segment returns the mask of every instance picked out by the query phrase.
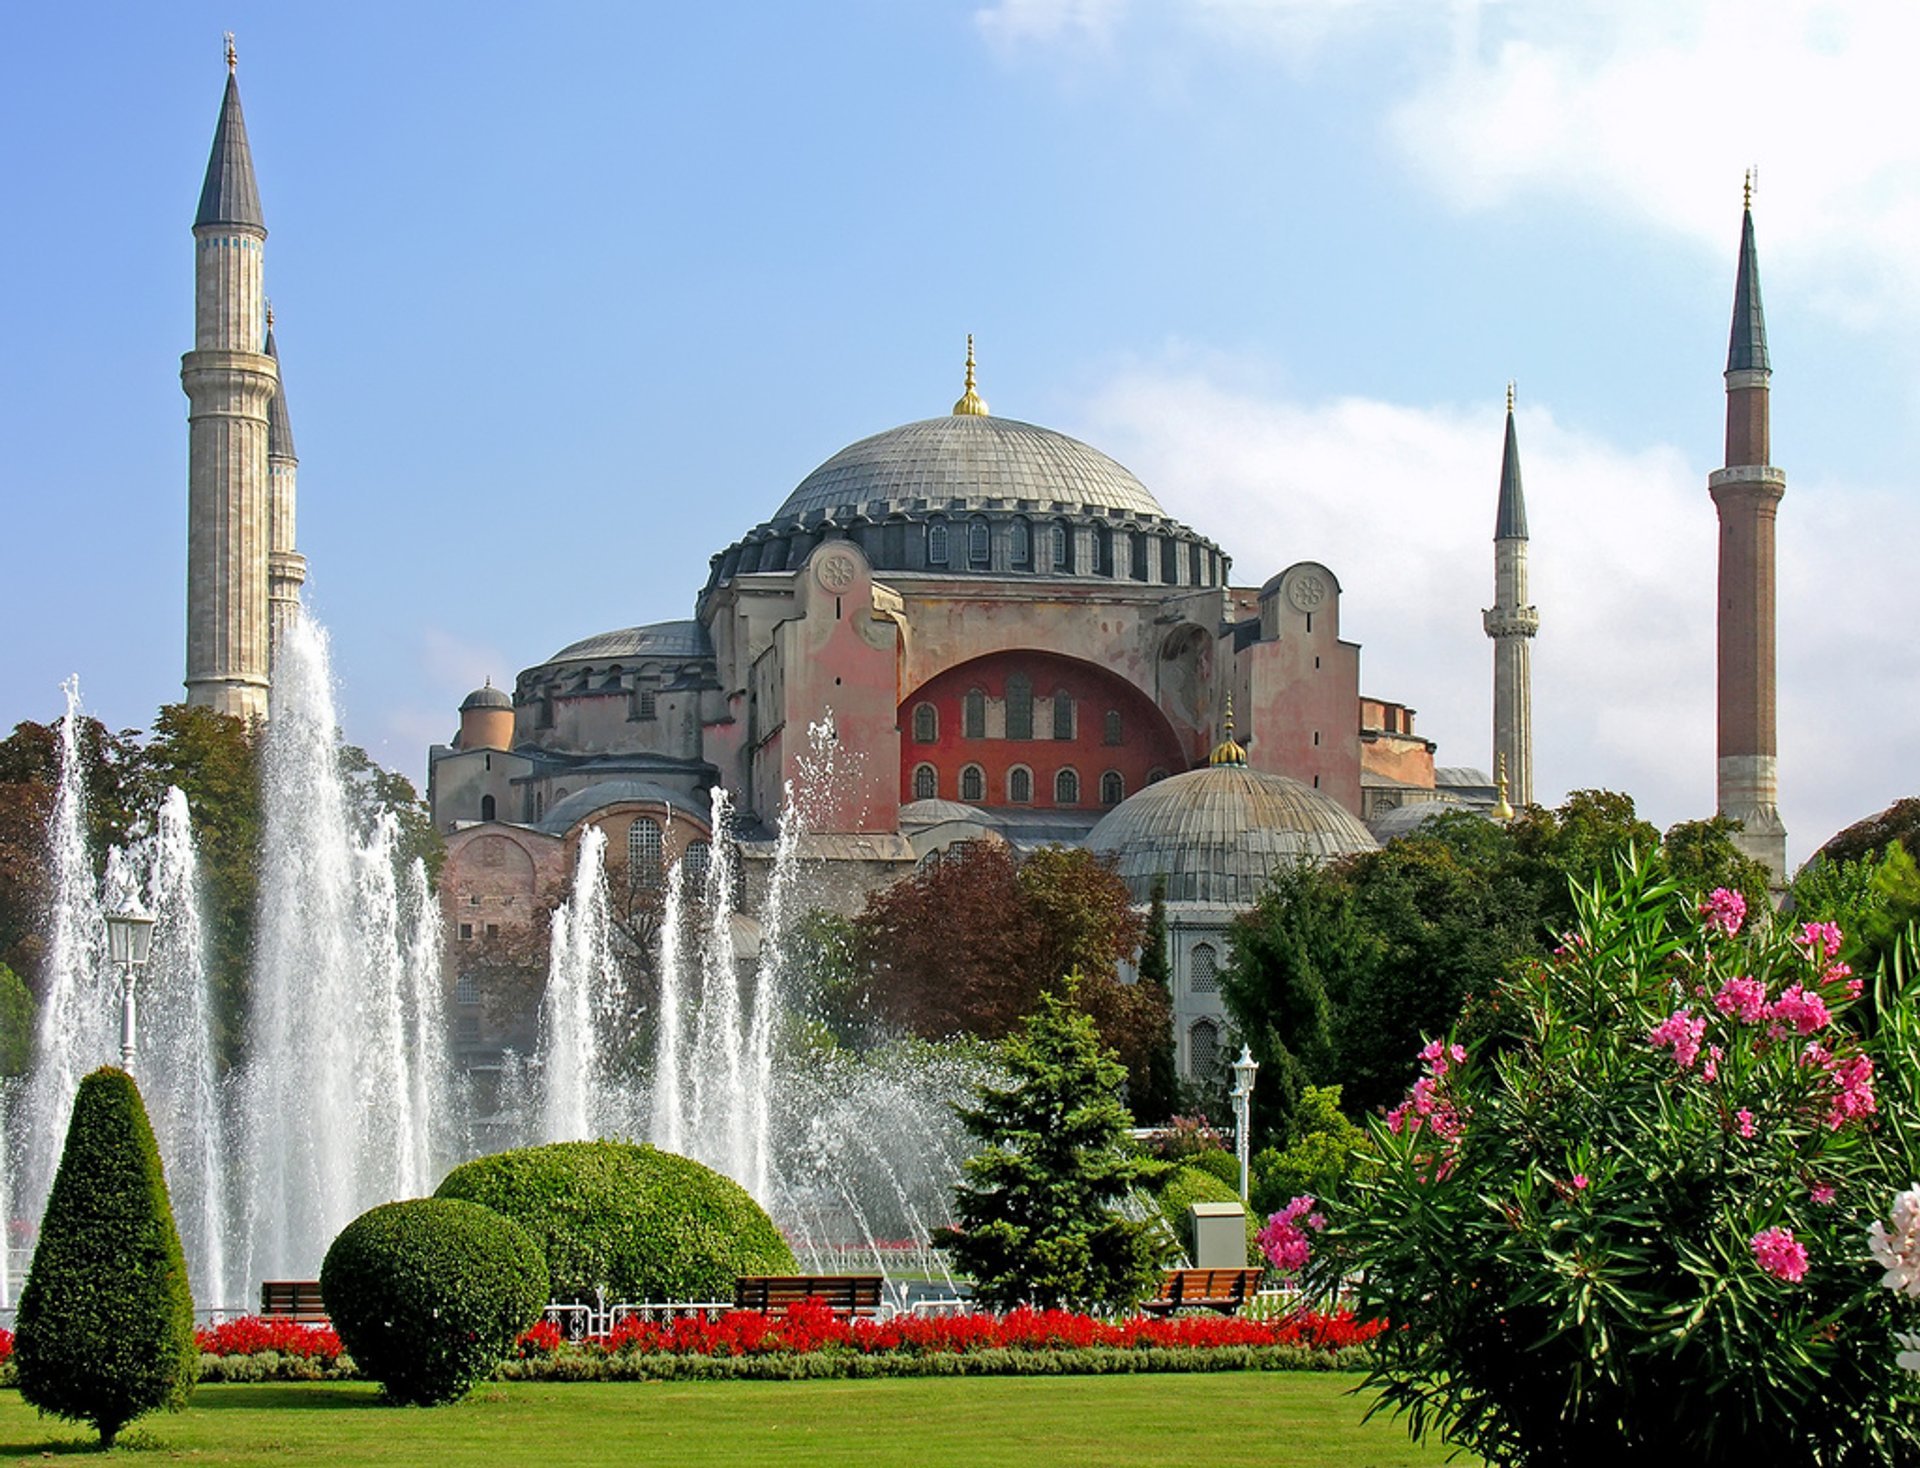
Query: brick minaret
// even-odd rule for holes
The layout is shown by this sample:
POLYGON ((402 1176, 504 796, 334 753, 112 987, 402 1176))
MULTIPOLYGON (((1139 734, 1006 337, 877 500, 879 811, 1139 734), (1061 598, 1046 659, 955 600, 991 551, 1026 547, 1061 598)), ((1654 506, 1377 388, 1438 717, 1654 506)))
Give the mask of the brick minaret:
POLYGON ((1502 796, 1521 809, 1534 802, 1530 648, 1540 623, 1537 610, 1528 603, 1528 533, 1514 414, 1513 388, 1508 387, 1505 441, 1494 539, 1495 603, 1482 613, 1485 632, 1494 642, 1493 764, 1510 783, 1502 796))
POLYGON ((234 51, 228 38, 229 74, 195 222, 195 345, 182 359, 181 382, 190 402, 187 668, 188 702, 241 717, 266 717, 270 671, 269 560, 269 413, 278 380, 275 361, 265 353, 263 251, 266 236, 234 73, 234 51))
POLYGON ((1777 775, 1775 629, 1775 522, 1786 476, 1769 463, 1769 364, 1748 185, 1743 218, 1729 357, 1726 370, 1727 412, 1725 467, 1710 474, 1709 485, 1719 517, 1717 807, 1720 814, 1745 823, 1737 841, 1743 852, 1769 866, 1778 885, 1786 880, 1786 831, 1778 810, 1777 775))

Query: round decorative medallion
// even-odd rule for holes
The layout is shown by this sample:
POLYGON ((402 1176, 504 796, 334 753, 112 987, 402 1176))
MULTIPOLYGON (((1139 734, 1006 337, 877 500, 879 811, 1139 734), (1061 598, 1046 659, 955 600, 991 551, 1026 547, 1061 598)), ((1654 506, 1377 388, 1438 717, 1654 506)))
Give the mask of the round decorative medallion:
POLYGON ((844 553, 830 553, 820 557, 815 566, 815 575, 819 584, 831 593, 841 594, 856 580, 857 569, 852 557, 844 553))
POLYGON ((1288 600, 1295 609, 1303 613, 1312 612, 1325 602, 1329 593, 1325 580, 1317 574, 1309 572, 1301 574, 1290 582, 1287 592, 1288 600))

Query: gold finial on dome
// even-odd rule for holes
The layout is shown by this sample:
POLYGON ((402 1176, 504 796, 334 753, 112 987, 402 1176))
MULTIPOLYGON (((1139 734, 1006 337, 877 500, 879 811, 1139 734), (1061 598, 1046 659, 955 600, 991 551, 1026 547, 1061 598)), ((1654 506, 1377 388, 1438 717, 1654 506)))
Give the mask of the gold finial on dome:
POLYGON ((1224 721, 1223 739, 1214 749, 1209 758, 1209 766, 1246 766, 1246 750, 1233 739, 1234 724, 1232 696, 1230 691, 1227 697, 1224 721))
POLYGON ((1510 802, 1508 794, 1509 788, 1506 757, 1503 752, 1497 759, 1497 774, 1496 778, 1497 800, 1492 812, 1493 818, 1503 823, 1514 820, 1516 813, 1510 802))
POLYGON ((965 370, 964 393, 951 410, 954 416, 989 416, 987 404, 976 391, 973 337, 970 332, 967 337, 967 352, 965 370))
POLYGON ((225 60, 231 74, 237 70, 237 56, 234 33, 228 32, 224 35, 225 45, 225 60))

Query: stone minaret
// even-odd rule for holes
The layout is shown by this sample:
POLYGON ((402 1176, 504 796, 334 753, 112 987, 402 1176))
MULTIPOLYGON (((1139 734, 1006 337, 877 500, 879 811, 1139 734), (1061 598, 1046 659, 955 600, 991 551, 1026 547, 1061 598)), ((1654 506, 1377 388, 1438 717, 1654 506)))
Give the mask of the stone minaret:
POLYGON ((276 381, 268 412, 269 499, 268 504, 268 592, 270 627, 270 649, 277 649, 283 631, 299 609, 300 590, 306 577, 306 561, 295 548, 296 476, 298 463, 287 408, 284 378, 280 373, 271 304, 267 306, 265 352, 275 363, 276 381))
POLYGON ((1778 885, 1786 880, 1786 831, 1778 810, 1777 779, 1775 636, 1775 521, 1786 477, 1769 463, 1769 364, 1752 218, 1750 178, 1744 208, 1729 356, 1725 376, 1727 399, 1725 467, 1710 474, 1709 486, 1719 517, 1718 617, 1718 738, 1717 807, 1720 814, 1745 823, 1737 844, 1748 855, 1768 865, 1778 885))
POLYGON ((266 236, 234 72, 234 54, 230 36, 227 51, 229 74, 194 225, 196 285, 194 349, 182 358, 181 382, 190 402, 187 682, 188 702, 240 717, 267 716, 270 650, 269 583, 269 416, 278 383, 275 361, 265 352, 263 250, 266 236))
POLYGON ((1530 646, 1540 624, 1537 610, 1528 603, 1528 532, 1515 424, 1513 390, 1509 384, 1504 448, 1494 539, 1495 603, 1482 613, 1485 632, 1494 642, 1493 762, 1507 783, 1501 795, 1522 809, 1534 802, 1530 646))

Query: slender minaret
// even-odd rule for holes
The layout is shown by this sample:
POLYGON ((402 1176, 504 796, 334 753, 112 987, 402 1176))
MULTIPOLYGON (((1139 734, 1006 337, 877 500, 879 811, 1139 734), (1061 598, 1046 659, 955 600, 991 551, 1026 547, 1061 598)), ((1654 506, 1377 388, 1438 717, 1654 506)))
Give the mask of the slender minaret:
POLYGON ((1777 775, 1775 635, 1775 520, 1785 488, 1785 474, 1770 465, 1769 396, 1770 371, 1751 209, 1751 173, 1746 184, 1729 357, 1725 374, 1727 403, 1725 467, 1710 474, 1709 487, 1719 518, 1718 616, 1718 740, 1717 807, 1720 814, 1745 823, 1736 842, 1745 853, 1770 867, 1777 885, 1786 881, 1786 831, 1778 810, 1777 775))
POLYGON ((1513 386, 1509 383, 1504 447, 1494 539, 1495 599, 1493 607, 1482 612, 1485 632, 1494 641, 1493 762, 1507 782, 1502 797, 1523 808, 1534 801, 1530 653, 1531 641, 1540 627, 1537 610, 1528 603, 1528 532, 1515 423, 1513 386))
POLYGON ((267 303, 265 352, 275 363, 276 382, 268 413, 269 523, 268 593, 270 625, 270 650, 277 649, 283 631, 299 609, 300 590, 306 577, 306 563, 295 547, 297 457, 288 414, 284 378, 280 370, 274 332, 273 310, 267 303))
POLYGON ((196 285, 194 349, 182 358, 181 380, 190 403, 187 672, 188 702, 241 717, 266 717, 269 680, 269 415, 278 381, 274 360, 265 352, 263 250, 266 236, 237 87, 232 36, 226 38, 229 74, 194 225, 196 285))

